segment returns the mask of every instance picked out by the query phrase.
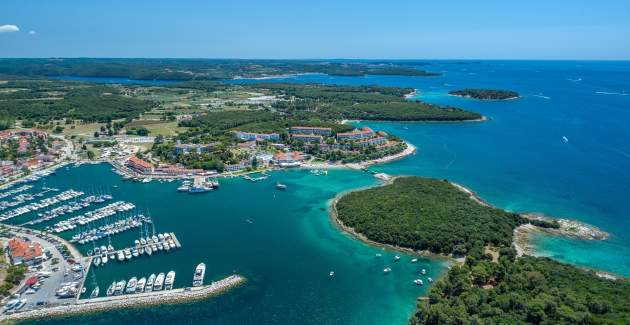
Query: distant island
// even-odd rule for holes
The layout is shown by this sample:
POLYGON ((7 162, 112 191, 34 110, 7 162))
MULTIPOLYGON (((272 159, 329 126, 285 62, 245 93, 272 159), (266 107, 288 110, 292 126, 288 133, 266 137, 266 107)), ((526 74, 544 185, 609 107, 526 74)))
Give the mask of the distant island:
POLYGON ((504 100, 515 99, 519 97, 519 95, 517 92, 508 90, 482 89, 472 89, 467 89, 450 91, 449 94, 454 96, 470 98, 482 100, 504 100))
POLYGON ((461 186, 446 181, 419 177, 400 177, 382 186, 348 193, 333 201, 332 216, 346 230, 367 241, 389 245, 400 249, 421 250, 462 258, 432 287, 428 297, 420 300, 418 312, 411 318, 411 324, 474 323, 560 323, 564 324, 585 323, 627 323, 630 319, 630 307, 626 302, 630 297, 630 282, 600 277, 595 272, 581 269, 546 258, 519 256, 513 246, 513 232, 522 225, 564 232, 562 224, 547 218, 539 218, 507 212, 490 206, 461 186))

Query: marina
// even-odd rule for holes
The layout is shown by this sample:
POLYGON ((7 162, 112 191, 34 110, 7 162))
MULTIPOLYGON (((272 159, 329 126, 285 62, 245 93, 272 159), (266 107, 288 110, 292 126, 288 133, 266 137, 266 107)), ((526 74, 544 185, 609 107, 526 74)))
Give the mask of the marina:
POLYGON ((78 226, 83 226, 113 215, 117 213, 131 210, 136 207, 134 204, 123 201, 117 201, 106 206, 66 220, 60 221, 50 228, 53 232, 58 233, 74 229, 78 226))
POLYGON ((0 199, 3 199, 7 197, 12 196, 19 193, 26 191, 32 188, 34 186, 32 185, 23 185, 19 187, 14 189, 13 189, 0 193, 0 199))
POLYGON ((72 243, 85 244, 113 235, 140 227, 145 224, 152 223, 150 218, 140 214, 124 218, 111 223, 110 223, 75 234, 69 241, 72 243))
POLYGON ((142 255, 151 256, 160 252, 166 252, 182 248, 181 244, 174 233, 161 233, 147 238, 141 238, 135 241, 135 245, 116 250, 112 245, 96 247, 96 245, 93 250, 88 251, 87 255, 91 257, 90 263, 97 267, 106 265, 110 261, 116 260, 119 262, 124 262, 142 256, 142 255))
POLYGON ((4 201, 0 202, 0 210, 3 210, 20 205, 26 202, 31 201, 37 198, 37 197, 41 197, 50 192, 58 191, 58 189, 54 188, 43 187, 41 192, 35 193, 22 193, 15 196, 12 201, 4 201))
POLYGON ((85 209, 89 207, 93 204, 99 204, 112 199, 111 195, 91 195, 78 201, 75 201, 38 214, 38 218, 25 223, 29 225, 33 225, 48 221, 63 215, 73 213, 80 210, 85 209))
POLYGON ((208 192, 219 187, 219 182, 215 179, 203 177, 197 176, 199 177, 194 177, 193 181, 188 180, 184 180, 181 185, 177 189, 178 192, 186 192, 191 194, 202 193, 208 192))
POLYGON ((29 204, 6 212, 0 215, 0 221, 5 221, 10 219, 27 213, 36 211, 58 203, 66 201, 82 196, 85 192, 70 189, 60 193, 52 197, 43 199, 38 202, 29 204))
MULTIPOLYGON (((335 177, 313 177, 309 170, 269 173, 268 186, 272 188, 277 184, 290 184, 290 191, 280 194, 274 191, 261 191, 258 183, 235 177, 226 181, 225 188, 210 195, 199 196, 173 195, 175 186, 155 181, 147 184, 122 181, 104 165, 86 165, 60 171, 67 183, 55 183, 56 187, 63 189, 70 187, 88 192, 89 188, 111 184, 113 201, 87 212, 79 211, 62 215, 53 223, 34 225, 66 239, 87 257, 81 260, 85 277, 74 280, 74 273, 78 276, 82 273, 70 271, 69 277, 54 290, 63 289, 60 298, 71 306, 93 300, 108 299, 106 305, 119 298, 131 299, 152 293, 155 287, 161 294, 187 290, 185 286, 193 289, 205 287, 205 283, 235 272, 262 274, 282 288, 284 272, 265 273, 257 264, 289 266, 276 259, 252 262, 251 258, 242 259, 241 249, 248 251, 252 248, 239 241, 231 234, 239 232, 253 239, 257 246, 271 248, 285 256, 299 255, 299 251, 313 249, 303 245, 302 236, 293 235, 295 224, 304 218, 286 218, 288 212, 301 208, 294 198, 302 184, 338 191, 346 184, 356 184, 355 179, 363 180, 365 185, 371 184, 374 178, 344 170, 334 171, 335 177), (87 236, 96 234, 95 230, 104 231, 102 227, 138 215, 150 216, 151 222, 128 230, 110 234, 92 241, 87 236), (132 209, 95 220, 81 219, 84 224, 79 224, 80 217, 90 216, 104 207, 121 201, 135 205, 132 209), (274 245, 273 240, 259 232, 265 223, 279 230, 278 239, 290 240, 293 245, 274 245), (180 249, 182 236, 194 247, 204 247, 204 249, 180 249), (225 216, 242 215, 238 222, 226 222, 225 216), (59 232, 53 232, 54 226, 75 226, 59 232), (258 198, 250 204, 242 204, 242 197, 258 198), (164 245, 168 233, 173 242, 164 245), (158 246, 153 235, 163 244, 158 246), (198 264, 204 259, 205 268, 198 264), (93 177, 102 182, 93 183, 93 177), (165 254, 175 250, 178 254, 165 254), (144 277, 144 293, 141 289, 144 277), (170 270, 176 273, 169 277, 170 270), (241 222, 246 219, 252 222, 241 222)), ((376 284, 368 288, 357 286, 352 290, 365 294, 379 287, 389 287, 391 279, 401 280, 410 297, 423 287, 412 284, 414 277, 405 278, 404 274, 417 274, 419 269, 414 268, 404 272, 411 263, 395 263, 389 276, 383 277, 379 259, 375 259, 373 250, 369 248, 370 262, 375 264, 366 277, 376 284)), ((336 259, 333 254, 307 262, 310 268, 326 267, 314 277, 324 282, 317 287, 325 289, 325 283, 340 284, 350 275, 356 274, 356 261, 350 263, 336 259), (334 268, 334 277, 329 274, 334 268)), ((58 308, 53 305, 37 306, 38 300, 25 295, 27 302, 17 315, 41 309, 58 308)), ((323 191, 307 193, 314 199, 324 202, 323 191)), ((324 226, 329 223, 324 215, 313 214, 311 219, 321 221, 324 226)), ((354 243, 340 234, 341 243, 354 243)), ((312 212, 322 211, 318 205, 312 205, 312 212)), ((391 263, 394 255, 383 254, 391 263)), ((427 267, 423 260, 417 266, 427 267)), ((360 244, 359 251, 366 250, 360 244)), ((115 302, 111 308, 118 309, 115 302)))

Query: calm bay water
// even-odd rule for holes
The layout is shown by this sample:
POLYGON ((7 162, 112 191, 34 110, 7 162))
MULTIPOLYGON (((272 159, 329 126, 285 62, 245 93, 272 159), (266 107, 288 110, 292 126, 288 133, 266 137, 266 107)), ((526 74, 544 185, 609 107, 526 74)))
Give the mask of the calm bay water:
MULTIPOLYGON (((137 205, 141 213, 148 211, 155 220, 156 232, 175 232, 183 247, 175 252, 161 253, 123 263, 114 261, 92 271, 102 293, 111 282, 173 270, 177 272, 176 287, 190 286, 194 269, 199 262, 207 263, 206 281, 220 279, 235 271, 248 277, 248 283, 219 297, 196 303, 108 312, 64 319, 51 319, 37 323, 60 324, 67 322, 112 323, 129 322, 146 324, 153 323, 169 323, 258 324, 262 323, 363 324, 405 323, 415 308, 415 298, 426 293, 428 286, 416 286, 412 281, 418 277, 420 268, 426 268, 430 277, 438 278, 448 265, 444 262, 422 259, 416 264, 410 263, 411 256, 403 255, 400 262, 393 263, 394 253, 366 245, 344 234, 331 223, 328 214, 328 201, 340 192, 377 184, 370 174, 345 170, 331 170, 327 176, 315 176, 304 170, 276 172, 266 181, 253 183, 240 179, 222 180, 220 189, 210 193, 195 195, 176 192, 177 183, 135 183, 122 181, 105 163, 61 170, 46 179, 46 185, 66 189, 71 188, 89 191, 110 191, 116 200, 127 200, 137 205), (287 191, 275 190, 276 180, 288 185, 287 191), (386 275, 381 271, 388 266, 392 267, 392 274, 386 275), (335 277, 330 280, 328 272, 335 271, 335 277)), ((116 247, 130 246, 140 233, 133 231, 113 237, 112 244, 116 247)), ((11 221, 20 223, 34 216, 22 216, 11 221)), ((87 283, 87 295, 93 287, 90 274, 87 283)), ((85 252, 93 245, 78 246, 85 252)), ((107 240, 102 240, 96 245, 107 245, 107 240)))
MULTIPOLYGON (((467 64, 443 61, 422 68, 445 73, 438 77, 371 76, 363 77, 335 77, 323 75, 303 75, 264 81, 346 84, 374 84, 417 88, 420 92, 418 98, 437 104, 452 105, 480 112, 491 119, 482 123, 366 123, 400 136, 418 147, 418 153, 410 158, 372 168, 395 175, 418 175, 450 179, 469 187, 494 205, 513 211, 527 211, 582 220, 598 226, 612 234, 610 241, 587 242, 538 235, 533 239, 541 254, 581 266, 592 267, 630 276, 630 204, 626 198, 630 188, 630 94, 630 62, 545 62, 487 61, 467 64), (523 97, 517 100, 500 102, 484 102, 447 96, 447 91, 467 87, 502 88, 518 91, 523 97)), ((82 322, 109 323, 130 321, 138 323, 179 323, 208 322, 220 324, 274 323, 356 324, 404 324, 414 309, 415 297, 426 293, 427 288, 410 285, 417 268, 426 267, 434 278, 445 270, 443 262, 423 260, 416 266, 407 263, 396 263, 391 276, 383 276, 381 269, 391 263, 393 254, 363 244, 343 234, 329 222, 326 202, 340 192, 375 184, 375 180, 365 173, 341 170, 331 171, 328 176, 312 176, 306 171, 278 172, 267 182, 251 183, 240 180, 226 180, 219 191, 197 196, 175 193, 176 184, 143 184, 122 182, 105 164, 61 171, 47 180, 50 185, 87 190, 115 185, 111 190, 116 199, 130 200, 155 218, 158 232, 175 231, 184 247, 179 251, 125 264, 113 263, 94 272, 102 291, 111 281, 173 269, 177 271, 177 286, 188 285, 195 265, 203 260, 209 266, 205 279, 218 279, 236 270, 249 278, 247 284, 222 296, 193 304, 110 312, 67 319, 52 319, 44 323, 82 322), (289 191, 279 192, 272 187, 277 179, 289 185, 289 191), (327 279, 330 269, 337 273, 333 280, 327 279), (380 260, 374 256, 377 252, 384 254, 380 260)), ((136 234, 119 235, 114 245, 130 244, 136 234)), ((257 80, 240 80, 236 82, 261 82, 257 80)))

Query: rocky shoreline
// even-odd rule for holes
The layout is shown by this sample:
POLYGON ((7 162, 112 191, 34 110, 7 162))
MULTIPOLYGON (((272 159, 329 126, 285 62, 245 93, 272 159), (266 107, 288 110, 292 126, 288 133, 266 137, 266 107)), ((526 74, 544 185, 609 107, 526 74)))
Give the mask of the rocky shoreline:
POLYGON ((115 296, 91 299, 86 299, 80 300, 73 304, 31 310, 9 315, 4 315, 0 316, 0 322, 42 318, 47 317, 65 316, 77 314, 98 312, 115 309, 166 304, 175 304, 205 299, 242 284, 247 280, 239 275, 232 275, 223 279, 201 287, 183 288, 165 291, 157 291, 149 293, 115 296))

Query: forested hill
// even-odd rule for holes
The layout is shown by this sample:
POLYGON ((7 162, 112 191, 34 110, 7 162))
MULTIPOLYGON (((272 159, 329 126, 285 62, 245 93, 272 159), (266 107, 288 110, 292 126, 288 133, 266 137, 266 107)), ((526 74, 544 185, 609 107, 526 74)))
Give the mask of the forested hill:
POLYGON ((474 248, 489 245, 500 247, 510 247, 512 242, 512 234, 515 227, 527 221, 521 216, 498 209, 481 205, 470 199, 469 195, 461 191, 446 181, 416 177, 403 177, 395 179, 392 184, 349 193, 341 198, 336 205, 339 220, 359 233, 374 241, 417 250, 427 250, 437 253, 464 255, 474 248))
POLYGON ((465 265, 453 267, 444 278, 438 281, 431 290, 427 301, 420 302, 419 309, 411 321, 411 325, 430 324, 630 324, 630 284, 624 280, 614 281, 600 278, 591 271, 587 271, 546 258, 525 257, 514 260, 514 250, 504 249, 498 262, 491 262, 488 256, 469 257, 465 265))

